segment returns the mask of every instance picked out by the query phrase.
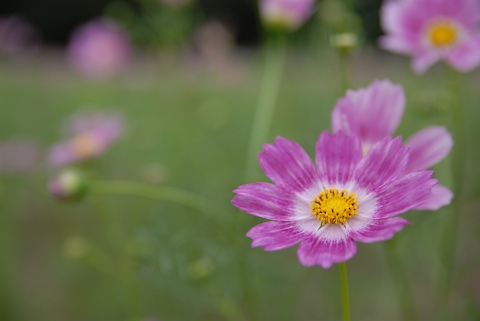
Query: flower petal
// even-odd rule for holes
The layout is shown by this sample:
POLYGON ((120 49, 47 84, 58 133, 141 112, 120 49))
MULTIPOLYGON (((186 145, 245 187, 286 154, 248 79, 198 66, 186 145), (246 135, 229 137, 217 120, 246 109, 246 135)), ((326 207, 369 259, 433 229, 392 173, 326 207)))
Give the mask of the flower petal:
POLYGON ((308 235, 297 227, 295 223, 289 222, 277 222, 273 221, 259 224, 255 226, 248 231, 247 236, 253 240, 252 247, 262 247, 268 251, 274 251, 284 249, 292 246, 303 240, 308 235))
POLYGON ((405 96, 402 86, 394 84, 387 80, 375 81, 368 87, 354 91, 348 91, 345 97, 339 99, 332 114, 332 126, 333 132, 343 131, 345 134, 354 135, 359 137, 363 145, 371 145, 387 136, 392 135, 401 120, 405 106, 405 96))
POLYGON ((452 49, 450 53, 447 55, 446 60, 455 68, 461 71, 466 72, 470 71, 477 67, 480 63, 480 35, 476 36, 470 37, 456 47, 452 49))
POLYGON ((293 204, 292 195, 284 190, 273 184, 259 182, 257 183, 247 184, 239 187, 233 192, 237 194, 232 200, 232 204, 243 211, 256 216, 268 219, 280 221, 287 221, 295 219, 292 215, 293 204))
POLYGON ((432 192, 429 198, 424 202, 414 208, 414 209, 419 210, 437 210, 442 207, 446 205, 450 204, 452 197, 453 199, 453 194, 451 190, 444 186, 440 185, 436 185, 432 188, 432 192))
POLYGON ((312 235, 301 242, 297 252, 298 259, 303 266, 310 266, 319 265, 326 269, 330 268, 333 264, 346 261, 353 257, 356 252, 356 245, 353 239, 348 236, 342 224, 327 224, 319 230, 318 235, 312 235))
POLYGON ((437 126, 431 126, 417 133, 408 140, 405 144, 406 146, 410 147, 410 159, 406 170, 409 172, 428 168, 436 164, 448 155, 453 145, 453 141, 451 135, 445 127, 437 126))
POLYGON ((438 53, 434 51, 429 51, 431 52, 417 53, 413 58, 412 63, 412 67, 414 71, 418 74, 422 74, 433 65, 441 59, 441 57, 438 53))
POLYGON ((432 187, 439 181, 431 178, 433 171, 418 171, 405 175, 399 179, 388 182, 380 188, 376 194, 377 218, 381 218, 393 216, 413 209, 428 200, 431 194, 432 187))
POLYGON ((350 233, 351 237, 356 241, 368 243, 383 241, 390 239, 394 236, 395 233, 403 229, 404 225, 408 225, 411 223, 402 218, 398 217, 379 219, 365 219, 358 216, 355 216, 347 222, 347 227, 352 230, 350 233))
POLYGON ((393 179, 400 174, 403 173, 408 163, 408 149, 401 145, 401 136, 394 139, 388 137, 372 146, 366 156, 362 159, 358 165, 354 176, 358 186, 371 192, 376 190, 381 186, 393 179))
POLYGON ((317 182, 318 178, 312 161, 302 147, 295 142, 278 136, 274 144, 265 144, 264 151, 259 154, 259 162, 264 172, 273 182, 281 187, 298 192, 303 191, 317 182))
POLYGON ((316 146, 316 163, 318 171, 318 175, 321 181, 325 181, 331 184, 343 184, 350 181, 352 178, 356 167, 362 156, 362 148, 359 140, 355 137, 346 136, 342 133, 332 135, 325 130, 320 136, 316 146))

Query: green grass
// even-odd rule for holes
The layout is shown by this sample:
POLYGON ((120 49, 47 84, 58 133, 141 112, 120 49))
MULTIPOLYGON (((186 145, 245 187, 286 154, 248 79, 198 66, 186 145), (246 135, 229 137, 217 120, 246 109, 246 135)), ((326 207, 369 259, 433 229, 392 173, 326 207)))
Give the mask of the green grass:
MULTIPOLYGON (((147 169, 159 164, 166 171, 163 184, 195 192, 209 199, 218 209, 222 219, 217 222, 182 205, 124 196, 90 195, 79 204, 57 203, 47 195, 45 186, 56 171, 48 166, 34 174, 4 175, 0 178, 0 255, 0 320, 112 320, 139 321, 153 315, 162 320, 340 320, 341 302, 338 269, 305 268, 298 263, 294 248, 277 252, 251 249, 245 234, 250 226, 262 221, 237 210, 230 204, 233 188, 245 183, 243 177, 249 133, 259 88, 261 65, 255 54, 241 60, 245 67, 242 78, 231 81, 225 71, 194 70, 182 60, 161 59, 141 62, 129 74, 109 82, 89 82, 70 71, 59 57, 47 57, 32 61, 0 63, 0 138, 5 139, 19 136, 36 138, 45 148, 61 138, 61 123, 73 113, 85 109, 119 109, 125 114, 128 126, 127 134, 99 160, 91 164, 91 170, 99 178, 144 181, 147 169), (66 254, 65 244, 70 244, 70 255, 66 254)), ((477 212, 480 193, 477 140, 480 136, 478 98, 480 75, 478 71, 464 77, 464 102, 467 112, 468 149, 465 211, 458 216, 460 230, 455 259, 456 270, 450 306, 435 301, 441 272, 442 237, 452 214, 450 206, 435 212, 415 212, 404 215, 414 223, 396 236, 411 285, 420 320, 436 320, 438 312, 448 308, 452 320, 473 320, 478 318, 478 257, 476 247, 480 225, 477 212)), ((338 61, 328 53, 314 51, 289 56, 268 143, 278 135, 296 140, 313 156, 315 141, 322 130, 329 129, 330 111, 341 94, 338 61)), ((404 85, 407 97, 407 111, 397 134, 408 136, 428 125, 450 125, 449 95, 440 65, 419 78, 410 71, 407 59, 367 50, 353 58, 353 82, 356 88, 366 86, 374 79, 388 78, 404 85)), ((352 320, 402 320, 399 301, 385 255, 385 243, 359 244, 356 256, 348 262, 352 320)), ((449 157, 435 167, 435 176, 451 187, 449 157)), ((268 181, 259 171, 258 180, 268 181)))

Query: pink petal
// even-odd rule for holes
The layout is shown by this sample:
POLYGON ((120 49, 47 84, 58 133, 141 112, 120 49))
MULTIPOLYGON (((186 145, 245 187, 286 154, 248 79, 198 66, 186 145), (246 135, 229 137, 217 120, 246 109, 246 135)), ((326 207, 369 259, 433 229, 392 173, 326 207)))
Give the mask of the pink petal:
POLYGON ((372 146, 372 147, 364 158, 360 162, 354 176, 358 186, 371 192, 376 190, 383 185, 396 178, 398 175, 403 173, 408 163, 408 149, 401 145, 401 136, 394 139, 388 137, 372 146))
POLYGON ((292 246, 303 240, 308 235, 300 230, 295 223, 289 222, 277 222, 273 221, 259 224, 255 226, 248 231, 247 236, 253 240, 252 247, 262 247, 268 251, 274 251, 284 249, 292 246))
POLYGON ((320 136, 316 146, 316 161, 319 178, 323 181, 333 184, 338 183, 342 184, 351 180, 356 167, 356 166, 362 157, 362 148, 360 142, 357 138, 344 135, 343 133, 332 135, 325 130, 320 136))
POLYGON ((303 191, 315 184, 318 179, 313 163, 301 146, 294 142, 278 136, 274 144, 265 144, 263 152, 259 153, 259 161, 262 168, 265 173, 273 182, 281 187, 298 192, 303 191))
POLYGON ((363 219, 357 216, 355 216, 347 222, 347 226, 352 228, 353 231, 350 234, 353 239, 360 242, 369 243, 383 241, 390 239, 394 236, 395 233, 403 229, 404 225, 409 225, 410 223, 406 220, 402 218, 398 217, 389 218, 381 219, 363 219), (361 229, 356 230, 355 228, 358 221, 367 221, 357 225, 362 225, 361 229))
POLYGON ((402 117, 405 106, 405 97, 403 89, 400 85, 395 85, 386 79, 382 81, 374 81, 369 87, 355 91, 348 91, 345 97, 341 98, 337 103, 332 114, 332 128, 334 132, 342 131, 350 135, 358 136, 363 144, 370 145, 392 134, 397 127, 402 117))
POLYGON ((333 264, 346 261, 353 257, 356 252, 356 245, 353 239, 348 236, 342 224, 328 224, 321 228, 318 235, 313 235, 305 239, 301 242, 297 252, 298 259, 303 266, 310 266, 319 265, 326 269, 330 268, 333 264))
POLYGON ((465 41, 461 44, 451 50, 451 52, 447 55, 446 60, 455 68, 461 71, 466 72, 470 71, 477 67, 480 63, 480 35, 478 35, 465 40, 465 41))
POLYGON ((408 140, 405 144, 406 146, 410 147, 410 158, 406 171, 414 171, 428 168, 436 164, 448 155, 453 145, 453 141, 451 135, 445 127, 437 126, 431 126, 417 133, 408 140))
POLYGON ((376 194, 377 216, 378 218, 387 217, 406 212, 418 206, 426 201, 430 197, 432 187, 439 181, 431 178, 432 171, 418 171, 405 175, 399 179, 388 182, 379 189, 376 194))
POLYGON ((251 184, 243 185, 233 191, 237 194, 232 200, 232 204, 241 210, 256 216, 268 219, 280 221, 286 221, 293 220, 292 211, 293 206, 292 195, 284 190, 275 185, 266 183, 255 183, 251 184))
POLYGON ((422 54, 417 54, 413 57, 412 66, 412 67, 417 74, 422 74, 434 64, 439 61, 441 57, 438 53, 434 51, 429 51, 431 52, 420 53, 422 54))
POLYGON ((424 202, 414 208, 414 209, 419 210, 437 210, 442 207, 446 205, 450 204, 452 197, 453 199, 453 194, 450 189, 444 186, 440 185, 436 185, 432 188, 432 192, 429 198, 424 202))

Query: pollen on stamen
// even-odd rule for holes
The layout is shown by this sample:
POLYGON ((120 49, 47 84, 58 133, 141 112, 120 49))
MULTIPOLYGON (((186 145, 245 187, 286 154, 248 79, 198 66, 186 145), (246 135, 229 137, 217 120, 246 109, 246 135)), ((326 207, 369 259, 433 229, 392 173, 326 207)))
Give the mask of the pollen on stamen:
POLYGON ((322 221, 322 226, 323 226, 329 223, 345 225, 346 221, 357 214, 358 206, 358 198, 355 193, 344 190, 339 191, 337 188, 327 188, 318 194, 317 196, 312 202, 310 206, 312 214, 322 221))
POLYGON ((428 37, 431 43, 435 47, 440 48, 449 46, 453 44, 457 41, 458 37, 458 32, 457 28, 454 23, 447 20, 445 21, 439 21, 431 24, 428 30, 428 37))

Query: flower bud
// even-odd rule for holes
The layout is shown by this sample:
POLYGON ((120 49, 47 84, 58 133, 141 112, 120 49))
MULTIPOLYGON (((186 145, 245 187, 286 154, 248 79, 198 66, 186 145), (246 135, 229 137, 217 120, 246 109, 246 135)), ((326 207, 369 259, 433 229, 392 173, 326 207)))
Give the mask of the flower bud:
POLYGON ((314 2, 313 0, 260 0, 260 12, 261 18, 265 26, 274 29, 278 29, 292 31, 300 27, 312 14, 314 2))
POLYGON ((339 53, 344 54, 349 54, 357 47, 358 43, 358 38, 355 34, 345 32, 347 33, 340 33, 332 36, 331 39, 331 44, 339 53))
POLYGON ((56 178, 49 182, 48 188, 51 195, 59 200, 77 200, 81 199, 84 195, 86 191, 86 182, 83 174, 79 170, 69 168, 62 171, 56 178))

